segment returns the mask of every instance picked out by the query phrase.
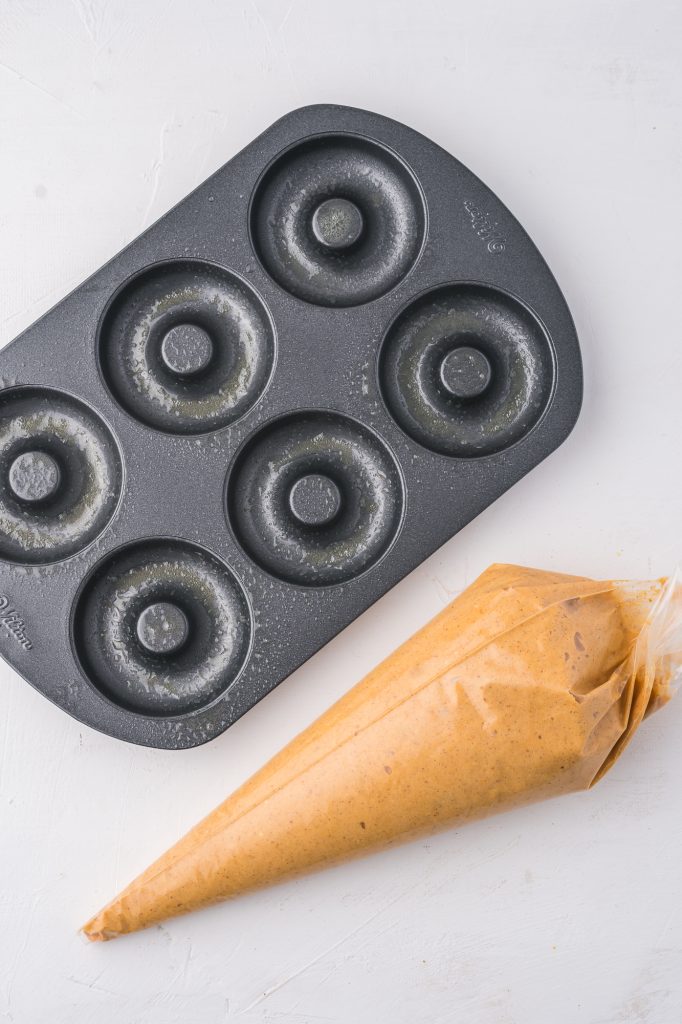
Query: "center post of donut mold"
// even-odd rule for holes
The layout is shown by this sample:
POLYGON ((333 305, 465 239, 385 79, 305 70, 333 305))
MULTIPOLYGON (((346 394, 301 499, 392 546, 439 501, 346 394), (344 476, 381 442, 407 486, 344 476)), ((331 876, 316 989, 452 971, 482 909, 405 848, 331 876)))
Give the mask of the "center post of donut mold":
POLYGON ((147 606, 140 614, 137 620, 136 629, 137 637, 144 648, 151 654, 174 654, 183 647, 189 637, 189 625, 187 617, 183 611, 177 604, 167 601, 158 601, 147 606))
POLYGON ((447 392, 456 398, 465 399, 479 397, 488 387, 492 377, 492 368, 486 355, 478 348, 468 345, 462 345, 453 349, 445 355, 440 365, 440 379, 447 392))
POLYGON ((198 325, 191 323, 183 323, 175 326, 168 331, 164 337, 161 346, 161 357, 167 369, 172 373, 179 376, 194 376, 207 368, 213 356, 213 343, 208 333, 198 325))
POLYGON ((315 473, 310 473, 298 479, 293 485, 289 493, 289 504, 294 517, 305 525, 314 526, 327 525, 335 519, 341 508, 342 499, 338 486, 331 478, 323 474, 315 473))
POLYGON ((317 241, 326 248, 334 250, 341 250, 348 249, 356 243, 362 235, 364 227, 364 221, 362 213, 356 204, 349 200, 341 197, 335 197, 324 201, 315 209, 312 219, 312 228, 317 241))
POLYGON ((55 496, 59 487, 61 475, 57 460, 48 453, 40 450, 32 450, 24 452, 16 457, 9 468, 9 481, 10 487, 15 496, 23 501, 31 503, 38 503, 46 501, 55 496))

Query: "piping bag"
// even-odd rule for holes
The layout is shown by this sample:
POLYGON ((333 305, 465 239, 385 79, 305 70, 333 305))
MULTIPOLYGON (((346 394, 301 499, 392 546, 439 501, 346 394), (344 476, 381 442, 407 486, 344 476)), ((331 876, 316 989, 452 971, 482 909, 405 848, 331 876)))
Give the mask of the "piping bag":
POLYGON ((106 940, 345 859, 547 797, 589 788, 609 770, 647 715, 667 702, 676 685, 682 663, 682 582, 678 577, 646 584, 600 581, 507 565, 493 565, 438 615, 401 646, 83 926, 91 940, 106 940))

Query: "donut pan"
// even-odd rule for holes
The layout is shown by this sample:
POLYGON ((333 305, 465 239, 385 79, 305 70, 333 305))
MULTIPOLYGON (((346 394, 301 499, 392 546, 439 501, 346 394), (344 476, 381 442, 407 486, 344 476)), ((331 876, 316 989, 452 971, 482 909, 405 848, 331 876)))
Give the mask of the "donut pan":
POLYGON ((0 354, 0 651, 9 663, 42 693, 77 719, 117 738, 163 748, 190 748, 218 735, 374 601, 558 446, 578 418, 582 389, 580 353, 569 310, 537 248, 496 196, 454 158, 414 130, 375 114, 338 106, 312 106, 287 114, 0 354))

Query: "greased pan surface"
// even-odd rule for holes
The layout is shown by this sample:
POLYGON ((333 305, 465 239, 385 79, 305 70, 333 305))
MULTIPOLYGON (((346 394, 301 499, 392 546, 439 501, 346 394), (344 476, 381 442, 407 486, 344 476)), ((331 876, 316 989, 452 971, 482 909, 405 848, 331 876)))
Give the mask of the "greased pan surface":
POLYGON ((567 305, 536 247, 499 199, 454 158, 413 130, 373 113, 336 106, 313 106, 287 114, 0 354, 0 649, 6 660, 41 692, 76 718, 117 738, 162 748, 187 748, 214 738, 414 567, 559 445, 577 420, 582 394, 581 354, 567 305))

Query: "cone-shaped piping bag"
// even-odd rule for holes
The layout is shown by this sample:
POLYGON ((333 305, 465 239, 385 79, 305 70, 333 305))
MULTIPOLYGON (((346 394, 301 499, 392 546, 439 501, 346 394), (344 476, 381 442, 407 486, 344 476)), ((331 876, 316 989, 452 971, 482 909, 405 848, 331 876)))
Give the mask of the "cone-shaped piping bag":
POLYGON ((682 649, 682 588, 676 581, 638 586, 499 565, 491 567, 468 589, 351 690, 84 926, 85 935, 94 940, 108 939, 359 854, 529 802, 590 786, 613 763, 646 713, 667 699, 682 649))

